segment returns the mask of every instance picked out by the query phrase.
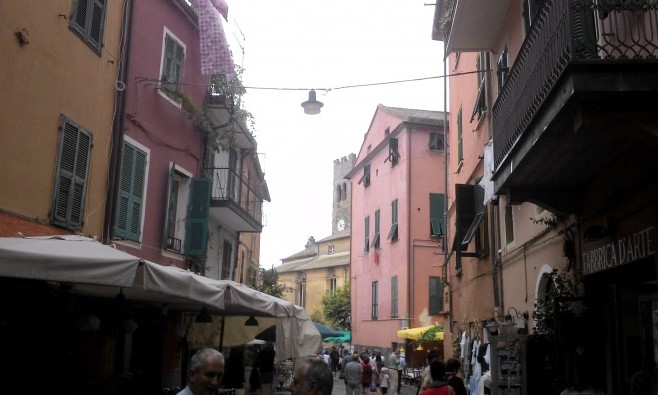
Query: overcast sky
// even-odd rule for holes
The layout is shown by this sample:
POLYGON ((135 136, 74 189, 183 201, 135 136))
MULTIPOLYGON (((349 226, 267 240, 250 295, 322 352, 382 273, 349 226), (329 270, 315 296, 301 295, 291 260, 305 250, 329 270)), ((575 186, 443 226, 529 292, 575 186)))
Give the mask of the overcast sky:
POLYGON ((340 89, 345 86, 386 82, 439 76, 443 74, 442 43, 430 39, 434 8, 433 1, 411 0, 227 0, 229 5, 228 22, 225 27, 235 63, 244 67, 243 84, 249 88, 245 98, 246 109, 254 115, 259 156, 272 199, 272 203, 266 203, 260 262, 266 268, 280 264, 280 260, 302 250, 310 235, 319 240, 331 235, 333 160, 352 153, 358 154, 363 139, 378 104, 388 106, 443 111, 443 79, 438 78, 412 82, 340 89), (305 115, 300 103, 308 99, 308 90, 266 90, 253 88, 313 88, 324 105, 319 115, 305 115))

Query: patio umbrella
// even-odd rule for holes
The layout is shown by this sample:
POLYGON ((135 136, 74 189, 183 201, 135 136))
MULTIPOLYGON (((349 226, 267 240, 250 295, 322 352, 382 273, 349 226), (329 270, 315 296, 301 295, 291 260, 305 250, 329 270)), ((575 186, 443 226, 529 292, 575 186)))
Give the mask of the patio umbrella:
POLYGON ((320 323, 316 322, 313 322, 316 327, 320 333, 322 339, 325 339, 329 337, 336 337, 342 335, 337 331, 320 323))
POLYGON ((322 339, 326 342, 341 343, 347 343, 351 342, 351 333, 348 331, 342 330, 338 330, 338 332, 342 335, 338 336, 334 336, 322 339))

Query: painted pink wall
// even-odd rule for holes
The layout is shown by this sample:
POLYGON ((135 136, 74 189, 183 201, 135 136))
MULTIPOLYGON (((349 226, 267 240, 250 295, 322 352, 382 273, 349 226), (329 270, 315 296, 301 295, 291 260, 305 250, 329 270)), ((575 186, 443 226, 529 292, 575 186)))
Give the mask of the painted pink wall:
POLYGON ((380 105, 375 114, 357 159, 357 167, 366 163, 371 163, 371 184, 367 187, 357 183, 364 171, 358 171, 352 179, 352 240, 351 244, 352 276, 352 329, 353 343, 364 346, 391 347, 392 343, 404 342, 395 333, 403 326, 417 326, 421 312, 428 307, 428 277, 432 271, 433 252, 437 251, 436 242, 429 238, 429 192, 443 193, 444 188, 443 153, 430 153, 428 146, 430 129, 438 132, 441 128, 423 127, 404 131, 398 136, 398 146, 401 157, 399 163, 394 167, 387 161, 388 151, 387 128, 392 133, 402 121, 380 105), (377 251, 379 258, 376 263, 374 248, 364 255, 364 218, 370 215, 370 241, 374 234, 374 218, 376 209, 381 210, 380 229, 381 249, 377 251), (394 242, 386 239, 391 226, 391 202, 398 198, 398 209, 399 239, 394 242), (392 276, 398 276, 398 317, 391 317, 391 280, 392 276), (371 320, 372 281, 378 281, 378 320, 371 320), (400 319, 412 317, 410 323, 401 324, 400 319), (411 244, 423 244, 427 247, 416 246, 412 255, 411 244), (409 310, 409 298, 414 297, 414 306, 409 310), (364 161, 369 152, 373 152, 373 156, 364 161), (413 292, 410 293, 409 283, 411 278, 413 292), (382 149, 374 154, 380 144, 382 149))
POLYGON ((134 2, 131 48, 127 81, 126 116, 124 120, 124 134, 150 149, 142 242, 138 253, 141 257, 161 263, 181 264, 180 260, 174 260, 162 254, 162 242, 166 208, 169 166, 173 162, 196 176, 199 172, 203 158, 202 137, 194 128, 186 113, 159 93, 156 81, 140 81, 144 79, 157 80, 160 76, 163 40, 165 28, 185 44, 185 54, 181 90, 201 106, 203 102, 207 78, 201 75, 198 32, 196 25, 180 7, 177 0, 140 0, 134 2))

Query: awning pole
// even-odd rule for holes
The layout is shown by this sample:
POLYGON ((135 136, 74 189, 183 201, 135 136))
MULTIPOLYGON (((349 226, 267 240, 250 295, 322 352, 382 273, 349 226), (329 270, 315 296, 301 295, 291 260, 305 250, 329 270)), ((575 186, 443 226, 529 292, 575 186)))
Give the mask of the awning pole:
POLYGON ((219 351, 222 352, 223 348, 224 326, 225 328, 225 315, 222 315, 221 326, 220 332, 220 336, 219 351))

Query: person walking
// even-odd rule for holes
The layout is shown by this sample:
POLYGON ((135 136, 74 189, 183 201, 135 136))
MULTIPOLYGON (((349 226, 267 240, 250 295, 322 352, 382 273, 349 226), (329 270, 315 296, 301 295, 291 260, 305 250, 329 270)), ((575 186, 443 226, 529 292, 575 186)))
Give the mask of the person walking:
POLYGON ((223 355, 217 350, 211 348, 207 348, 198 351, 192 356, 189 367, 187 384, 185 388, 176 395, 214 395, 219 388, 224 374, 224 365, 225 363, 223 355))
POLYGON ((361 388, 363 369, 362 365, 359 362, 359 356, 357 353, 353 353, 351 361, 347 363, 344 369, 345 373, 346 395, 361 395, 361 388))
POLYGON ((380 386, 381 394, 383 395, 387 395, 388 389, 390 385, 390 377, 388 372, 388 368, 384 367, 381 368, 380 379, 380 386))
POLYGON ((373 368, 370 363, 370 359, 368 355, 364 355, 361 360, 362 372, 361 382, 362 386, 362 394, 367 395, 370 390, 371 383, 373 382, 373 368))
POLYGON ((333 346, 331 351, 329 355, 330 359, 331 369, 333 375, 335 379, 337 373, 340 360, 340 356, 335 346, 333 346))
POLYGON ((304 361, 298 366, 293 375, 293 380, 291 390, 291 395, 331 395, 333 388, 333 376, 328 364, 321 360, 317 359, 309 359, 304 361))
POLYGON ((400 354, 400 350, 397 348, 388 356, 387 367, 389 372, 390 378, 390 385, 389 389, 391 395, 397 395, 399 391, 398 384, 398 371, 400 362, 399 358, 400 354))
POLYGON ((461 367, 461 363, 459 359, 452 357, 446 361, 446 383, 455 389, 456 395, 467 395, 465 385, 463 380, 458 374, 461 367))
POLYGON ((406 360, 405 353, 400 353, 399 359, 398 372, 398 381, 397 385, 398 391, 398 395, 401 395, 402 382, 402 378, 404 374, 406 371, 406 360))

